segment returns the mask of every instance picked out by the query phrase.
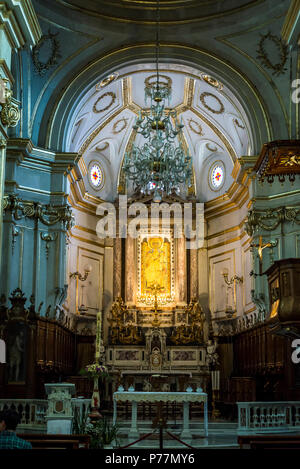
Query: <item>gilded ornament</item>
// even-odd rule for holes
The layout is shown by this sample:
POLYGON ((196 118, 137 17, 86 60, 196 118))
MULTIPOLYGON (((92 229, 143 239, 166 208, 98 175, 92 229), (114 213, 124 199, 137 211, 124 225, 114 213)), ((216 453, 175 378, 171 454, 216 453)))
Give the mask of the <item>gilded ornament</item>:
POLYGON ((200 124, 196 121, 194 119, 190 118, 188 121, 189 128, 196 134, 200 136, 203 136, 204 134, 202 130, 202 128, 200 124))
POLYGON ((234 124, 241 129, 245 129, 245 125, 244 127, 243 125, 239 123, 238 119, 233 119, 234 124))
MULTIPOLYGON (((162 87, 166 88, 169 90, 171 89, 172 85, 172 79, 169 77, 165 75, 161 75, 160 73, 159 78, 165 80, 159 81, 159 85, 162 87)), ((156 75, 152 75, 146 78, 144 82, 146 88, 154 88, 152 87, 156 86, 156 81, 157 75, 155 74, 156 75), (153 81, 149 81, 154 78, 155 80, 153 81)))
POLYGON ((210 143, 208 143, 210 142, 206 143, 206 147, 208 150, 212 152, 216 152, 217 150, 217 146, 213 147, 210 147, 210 143))
POLYGON ((261 35, 261 38, 259 42, 257 51, 258 55, 257 57, 265 67, 271 70, 273 75, 277 76, 281 74, 284 74, 287 69, 285 67, 288 55, 288 46, 282 41, 280 37, 272 34, 269 31, 266 35, 261 35), (279 61, 277 63, 273 63, 270 59, 268 54, 265 48, 267 41, 271 42, 277 47, 279 61))
POLYGON ((113 92, 107 92, 103 94, 95 101, 95 102, 93 106, 93 112, 96 113, 100 113, 105 111, 109 109, 114 103, 116 99, 116 94, 113 92), (98 103, 103 100, 103 99, 108 96, 112 99, 111 100, 110 103, 106 106, 101 109, 97 108, 98 103))
POLYGON ((112 130, 113 134, 117 134, 122 132, 127 126, 127 124, 128 118, 122 118, 114 123, 113 128, 112 130), (119 124, 121 124, 121 125, 118 129, 119 124))
POLYGON ((102 80, 101 82, 97 83, 96 87, 96 91, 99 91, 106 86, 117 79, 119 75, 119 73, 115 72, 110 75, 102 80))
POLYGON ((215 95, 211 93, 207 92, 203 92, 200 96, 200 100, 203 106, 208 110, 213 113, 217 114, 221 114, 223 113, 225 109, 223 104, 221 100, 215 95), (206 98, 208 97, 212 97, 217 101, 219 105, 219 109, 215 109, 211 107, 206 103, 206 98))
POLYGON ((119 344, 125 345, 134 344, 138 344, 143 342, 143 338, 139 332, 138 327, 130 323, 126 323, 125 316, 127 312, 127 308, 122 298, 118 297, 113 304, 108 322, 110 323, 110 340, 112 345, 119 344))
POLYGON ((109 147, 109 143, 108 142, 104 142, 103 146, 102 147, 98 146, 97 145, 96 150, 101 152, 104 151, 109 147))
POLYGON ((200 345, 203 341, 203 330, 205 319, 205 315, 200 306, 197 300, 193 298, 190 303, 185 309, 185 313, 181 313, 187 315, 187 324, 181 324, 174 329, 173 333, 170 338, 170 341, 176 345, 180 345, 195 344, 200 345))
POLYGON ((201 77, 205 82, 214 87, 220 90, 224 89, 223 88, 223 84, 214 78, 209 75, 203 73, 202 72, 201 77))
POLYGON ((280 157, 279 166, 299 166, 300 164, 300 154, 294 154, 291 152, 287 155, 281 155, 280 157))

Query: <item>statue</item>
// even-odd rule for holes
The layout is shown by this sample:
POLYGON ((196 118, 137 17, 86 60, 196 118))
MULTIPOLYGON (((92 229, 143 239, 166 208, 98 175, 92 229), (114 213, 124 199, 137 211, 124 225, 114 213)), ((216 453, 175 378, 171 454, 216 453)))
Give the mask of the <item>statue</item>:
POLYGON ((169 392, 170 390, 170 384, 168 383, 163 383, 162 386, 162 392, 169 392))
POLYGON ((145 378, 143 382, 143 391, 147 392, 151 392, 152 388, 152 386, 148 379, 145 378))
POLYGON ((13 344, 10 349, 9 354, 9 380, 17 382, 20 380, 20 369, 22 361, 24 349, 24 332, 20 331, 16 336, 13 344))
POLYGON ((215 338, 214 342, 210 339, 207 344, 206 349, 206 365, 210 366, 214 366, 219 365, 219 358, 217 352, 216 353, 217 347, 217 341, 215 338))

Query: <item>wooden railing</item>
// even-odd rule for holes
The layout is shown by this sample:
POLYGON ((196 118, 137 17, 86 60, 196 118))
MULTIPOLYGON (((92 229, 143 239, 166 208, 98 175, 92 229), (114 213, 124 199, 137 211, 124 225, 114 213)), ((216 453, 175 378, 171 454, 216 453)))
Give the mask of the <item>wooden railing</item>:
POLYGON ((38 366, 42 369, 52 369, 57 372, 71 373, 74 367, 75 345, 75 336, 73 332, 65 326, 56 320, 53 320, 41 317, 37 321, 36 355, 36 361, 38 366))
POLYGON ((279 372, 283 369, 285 361, 285 356, 288 339, 271 334, 267 324, 265 323, 261 323, 248 330, 241 332, 234 337, 233 347, 234 355, 234 376, 254 376, 259 373, 269 371, 274 371, 279 372))

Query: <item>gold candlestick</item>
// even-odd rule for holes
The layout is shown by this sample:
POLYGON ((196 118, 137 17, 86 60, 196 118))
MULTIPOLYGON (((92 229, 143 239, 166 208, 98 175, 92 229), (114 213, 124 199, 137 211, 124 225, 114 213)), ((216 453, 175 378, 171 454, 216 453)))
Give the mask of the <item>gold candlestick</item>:
POLYGON ((159 327, 161 323, 161 322, 158 318, 158 299, 157 301, 158 292, 162 291, 165 288, 163 287, 162 287, 158 284, 154 283, 150 288, 154 295, 154 318, 152 322, 152 326, 155 327, 159 327))
POLYGON ((101 352, 101 342, 102 322, 102 313, 100 310, 97 314, 96 333, 96 339, 95 358, 95 362, 99 364, 101 352))

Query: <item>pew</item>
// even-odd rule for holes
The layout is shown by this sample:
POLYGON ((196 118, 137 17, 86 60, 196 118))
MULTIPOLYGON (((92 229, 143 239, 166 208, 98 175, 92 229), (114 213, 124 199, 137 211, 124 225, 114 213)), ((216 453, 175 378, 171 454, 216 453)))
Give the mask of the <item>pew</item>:
POLYGON ((90 445, 90 435, 78 435, 74 434, 70 435, 60 434, 26 434, 18 434, 17 436, 31 443, 34 450, 35 449, 88 449, 90 445))
POLYGON ((285 435, 277 434, 271 434, 265 435, 260 434, 258 435, 244 435, 238 437, 238 443, 241 449, 261 449, 265 450, 270 449, 296 449, 300 450, 300 434, 283 434, 285 435))

